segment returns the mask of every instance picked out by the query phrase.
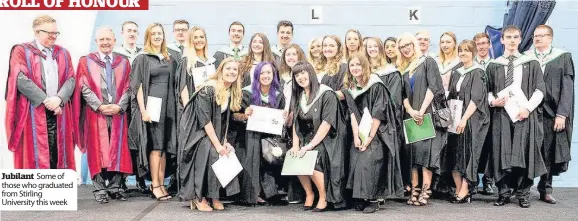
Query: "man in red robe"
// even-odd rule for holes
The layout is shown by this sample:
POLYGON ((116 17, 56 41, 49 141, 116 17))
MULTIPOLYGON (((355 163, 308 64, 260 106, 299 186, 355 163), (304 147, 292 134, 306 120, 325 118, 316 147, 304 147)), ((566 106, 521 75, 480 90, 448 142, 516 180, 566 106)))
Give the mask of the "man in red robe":
POLYGON ((75 169, 74 149, 75 145, 73 126, 73 116, 72 107, 69 101, 74 91, 75 85, 75 75, 69 52, 61 46, 54 44, 59 34, 57 27, 56 20, 49 16, 39 16, 33 20, 34 41, 15 45, 11 51, 6 96, 6 120, 5 125, 9 150, 14 153, 14 168, 19 169, 75 169))
POLYGON ((114 32, 109 28, 100 28, 96 34, 96 43, 99 51, 80 58, 77 77, 76 92, 73 103, 78 125, 79 146, 83 153, 87 153, 89 171, 95 187, 94 195, 97 202, 108 203, 108 196, 113 199, 125 201, 126 197, 120 192, 121 178, 132 173, 132 162, 127 140, 128 134, 128 119, 125 111, 129 105, 130 96, 128 92, 130 85, 130 61, 123 56, 112 52, 115 44, 114 32))

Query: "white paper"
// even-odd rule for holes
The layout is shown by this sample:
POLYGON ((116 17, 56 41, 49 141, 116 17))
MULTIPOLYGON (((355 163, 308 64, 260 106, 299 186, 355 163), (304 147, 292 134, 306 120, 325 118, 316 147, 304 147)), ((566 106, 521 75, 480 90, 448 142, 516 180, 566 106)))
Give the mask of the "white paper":
POLYGON ((219 159, 211 166, 220 183, 222 187, 226 187, 243 169, 243 168, 235 153, 231 151, 228 156, 223 156, 219 155, 219 159))
POLYGON ((150 117, 153 122, 159 122, 161 113, 162 105, 162 98, 152 97, 153 96, 148 96, 146 110, 150 117))
POLYGON ((461 120, 463 111, 463 101, 461 100, 452 99, 448 101, 448 105, 450 108, 451 119, 451 123, 448 128, 448 132, 455 133, 456 133, 457 128, 461 120))
POLYGON ((363 143, 368 138, 370 134, 371 128, 373 122, 372 117, 367 107, 365 107, 363 111, 363 114, 359 124, 358 133, 359 133, 359 137, 363 143))
POLYGON ((195 84, 195 85, 199 85, 205 82, 209 76, 213 75, 216 72, 215 67, 212 63, 211 65, 204 66, 202 67, 194 68, 192 72, 193 80, 195 84))
POLYGON ((499 98, 508 97, 508 99, 504 106, 504 108, 508 114, 513 123, 517 122, 518 120, 517 118, 520 111, 520 106, 517 101, 516 98, 515 93, 511 88, 511 86, 510 86, 501 91, 497 94, 499 98))
POLYGON ((285 121, 283 116, 284 111, 276 109, 257 106, 252 105, 249 107, 253 108, 252 115, 248 118, 246 130, 270 134, 282 135, 282 131, 283 127, 285 121))

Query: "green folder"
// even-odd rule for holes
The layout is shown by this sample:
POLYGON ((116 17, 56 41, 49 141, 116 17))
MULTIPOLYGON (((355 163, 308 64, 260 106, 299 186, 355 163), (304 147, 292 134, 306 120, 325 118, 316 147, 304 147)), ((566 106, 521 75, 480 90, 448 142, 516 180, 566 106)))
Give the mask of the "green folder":
POLYGON ((318 151, 307 151, 303 157, 295 156, 290 155, 288 152, 285 156, 283 167, 280 175, 286 176, 305 175, 313 175, 314 168, 317 160, 318 151))
POLYGON ((404 130, 405 140, 406 144, 409 144, 433 138, 437 135, 436 134, 431 115, 430 113, 424 115, 423 124, 420 126, 416 124, 418 123, 411 118, 404 120, 403 125, 404 123, 404 130))

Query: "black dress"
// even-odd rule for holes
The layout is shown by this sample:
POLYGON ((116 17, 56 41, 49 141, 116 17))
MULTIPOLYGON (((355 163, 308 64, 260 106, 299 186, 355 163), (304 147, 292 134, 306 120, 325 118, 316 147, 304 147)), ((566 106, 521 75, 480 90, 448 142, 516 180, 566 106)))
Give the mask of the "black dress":
POLYGON ((167 99, 169 91, 169 77, 171 74, 171 68, 167 62, 156 59, 151 59, 150 61, 150 89, 148 95, 149 96, 163 99, 159 122, 146 123, 147 127, 148 139, 147 145, 149 150, 166 150, 168 143, 168 136, 170 136, 165 129, 165 123, 167 116, 166 110, 167 108, 167 99))
POLYGON ((131 106, 128 138, 128 142, 130 149, 138 153, 134 162, 137 166, 139 177, 148 176, 150 167, 149 164, 149 155, 151 150, 160 150, 167 154, 167 165, 165 176, 169 176, 173 174, 176 169, 174 164, 177 154, 177 116, 176 89, 174 85, 174 75, 178 63, 174 56, 170 56, 170 62, 165 59, 160 59, 159 55, 144 52, 136 57, 132 65, 131 72, 131 106), (145 108, 148 101, 149 96, 157 97, 162 99, 161 116, 159 122, 146 123, 142 121, 142 117, 137 99, 138 90, 142 85, 144 104, 145 108))

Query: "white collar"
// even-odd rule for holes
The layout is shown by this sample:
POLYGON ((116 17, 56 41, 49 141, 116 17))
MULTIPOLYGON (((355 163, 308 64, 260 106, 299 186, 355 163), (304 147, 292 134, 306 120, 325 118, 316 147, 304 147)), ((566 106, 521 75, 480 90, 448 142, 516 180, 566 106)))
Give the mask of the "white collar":
POLYGON ((104 58, 108 55, 110 57, 110 61, 112 64, 113 57, 112 52, 108 54, 105 54, 100 51, 98 51, 99 56, 100 60, 104 62, 105 63, 108 61, 104 58))

